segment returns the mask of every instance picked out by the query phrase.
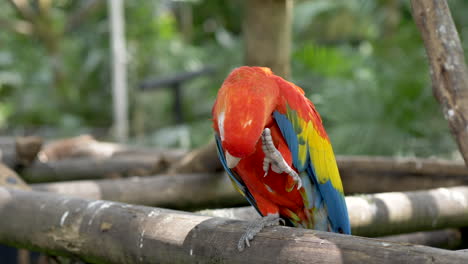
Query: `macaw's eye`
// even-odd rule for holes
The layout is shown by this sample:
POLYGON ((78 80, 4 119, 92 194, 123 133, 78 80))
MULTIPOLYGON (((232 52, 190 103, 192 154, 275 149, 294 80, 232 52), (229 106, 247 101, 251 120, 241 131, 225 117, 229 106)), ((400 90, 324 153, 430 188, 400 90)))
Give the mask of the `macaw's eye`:
POLYGON ((341 235, 342 234, 344 233, 342 228, 340 227, 339 226, 338 231, 341 235))

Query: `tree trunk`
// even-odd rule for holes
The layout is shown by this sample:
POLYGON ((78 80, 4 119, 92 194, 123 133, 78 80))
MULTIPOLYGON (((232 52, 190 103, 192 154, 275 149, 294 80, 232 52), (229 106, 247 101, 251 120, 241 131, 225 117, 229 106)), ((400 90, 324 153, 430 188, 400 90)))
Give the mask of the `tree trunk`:
POLYGON ((452 133, 457 141, 459 149, 467 165, 468 163, 468 70, 466 65, 462 46, 446 0, 411 0, 413 17, 421 33, 425 46, 430 65, 433 89, 433 93, 441 105, 444 115, 448 121, 452 133))
POLYGON ((245 16, 243 28, 245 45, 245 64, 251 66, 262 66, 271 68, 274 73, 286 79, 290 77, 290 70, 292 18, 293 0, 247 0, 245 3, 245 16))

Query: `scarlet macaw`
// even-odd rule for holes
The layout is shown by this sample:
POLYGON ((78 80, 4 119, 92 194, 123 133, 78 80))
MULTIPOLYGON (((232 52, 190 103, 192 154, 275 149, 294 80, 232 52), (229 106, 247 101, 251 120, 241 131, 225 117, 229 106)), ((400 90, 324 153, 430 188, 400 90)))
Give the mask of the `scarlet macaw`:
POLYGON ((350 234, 350 224, 341 181, 330 141, 322 125, 321 119, 313 104, 305 96, 301 88, 273 74, 269 68, 244 66, 233 70, 223 83, 218 93, 212 112, 219 158, 237 190, 250 202, 263 217, 258 223, 254 223, 239 241, 238 249, 242 250, 264 226, 278 224, 281 220, 292 226, 350 234))

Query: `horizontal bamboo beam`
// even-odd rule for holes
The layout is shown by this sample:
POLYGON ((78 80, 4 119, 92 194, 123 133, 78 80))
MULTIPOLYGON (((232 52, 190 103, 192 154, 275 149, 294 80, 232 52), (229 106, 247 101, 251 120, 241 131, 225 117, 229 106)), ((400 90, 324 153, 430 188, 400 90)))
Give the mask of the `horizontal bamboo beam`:
POLYGON ((151 175, 162 172, 167 166, 164 155, 150 155, 139 154, 135 155, 118 155, 106 158, 83 157, 66 159, 47 162, 37 162, 21 170, 21 175, 27 182, 32 183, 56 181, 67 181, 83 179, 116 178, 130 176, 140 176, 151 175))
MULTIPOLYGON (((352 234, 361 236, 374 237, 396 234, 430 230, 434 230, 451 227, 455 228, 468 226, 468 187, 460 187, 442 188, 425 191, 380 193, 371 195, 351 196, 346 197, 346 201, 351 224, 352 234)), ((241 208, 236 208, 209 210, 199 211, 205 215, 220 217, 225 217, 242 220, 250 220, 258 215, 252 207, 243 207, 241 208)))
POLYGON ((143 205, 165 207, 182 209, 193 208, 205 208, 209 206, 220 206, 222 207, 246 204, 245 200, 232 186, 227 175, 221 173, 213 174, 208 174, 193 174, 163 175, 106 180, 88 180, 50 183, 36 184, 31 185, 34 190, 51 192, 79 197, 83 198, 108 200, 143 205))
MULTIPOLYGON (((405 191, 420 190, 441 187, 450 187, 464 185, 468 185, 468 171, 462 162, 424 159, 394 159, 378 157, 363 157, 347 156, 338 158, 338 162, 344 187, 347 194, 358 193, 372 193, 392 191, 405 191)), ((23 176, 28 182, 41 182, 88 179, 110 178, 143 175, 149 175, 162 172, 182 154, 178 152, 169 152, 158 154, 143 154, 129 153, 101 159, 86 157, 60 160, 43 163, 37 162, 21 171, 23 176)), ((170 173, 179 173, 202 172, 200 165, 203 159, 196 159, 199 161, 190 166, 184 165, 175 170, 170 173)), ((205 161, 215 163, 217 160, 205 161)))
MULTIPOLYGON (((169 167, 169 173, 197 173, 216 172, 223 170, 216 155, 214 141, 187 154, 179 150, 154 150, 96 141, 88 136, 81 136, 74 138, 54 141, 45 145, 39 154, 41 162, 37 161, 33 164, 21 170, 22 176, 29 182, 43 182, 88 179, 110 178, 132 176, 143 176, 163 172, 169 167)), ((441 187, 468 185, 468 170, 462 162, 432 159, 375 157, 357 156, 338 156, 337 160, 346 193, 373 193, 391 191, 407 191, 441 187)), ((11 156, 8 151, 14 151, 14 141, 13 143, 0 145, 6 154, 3 160, 12 167, 18 165, 14 161, 14 152, 11 156)), ((24 143, 18 145, 25 153, 38 150, 33 140, 20 138, 16 140, 24 143)))
POLYGON ((76 137, 56 140, 48 142, 42 148, 43 140, 39 137, 0 137, 0 161, 12 168, 17 169, 22 176, 30 182, 64 181, 69 180, 101 178, 111 178, 128 176, 151 175, 165 170, 169 165, 179 160, 185 155, 187 151, 172 149, 173 150, 152 149, 106 142, 101 142, 88 135, 84 135, 76 137))
MULTIPOLYGON (((349 156, 348 156, 337 156, 337 161, 346 194, 361 193, 375 193, 393 191, 407 191, 422 190, 440 187, 450 187, 464 185, 468 185, 468 171, 463 162, 437 159, 433 159, 394 157, 349 156)), ((170 171, 174 173, 198 173, 215 172, 223 169, 217 157, 216 150, 216 145, 214 140, 206 145, 192 151, 179 161, 171 164, 170 171)))
POLYGON ((386 172, 421 175, 443 175, 464 176, 468 176, 468 168, 465 167, 463 161, 456 161, 439 159, 427 158, 405 157, 394 157, 372 156, 337 156, 337 162, 340 168, 347 172, 348 171, 371 171, 376 173, 381 172, 386 172))
MULTIPOLYGON (((468 225, 468 187, 452 187, 435 189, 426 191, 381 193, 372 195, 350 196, 346 198, 353 234, 365 236, 379 236, 428 230, 434 230, 449 227, 462 227, 468 225)), ((163 175, 147 177, 107 180, 65 182, 44 184, 35 184, 31 185, 34 190, 54 192, 86 198, 111 200, 136 204, 160 206, 175 208, 195 208, 209 205, 224 206, 246 204, 245 200, 232 188, 227 176, 219 174, 187 174, 185 175, 163 175)), ((243 208, 213 210, 213 216, 233 218, 248 220, 259 216, 251 207, 243 208)))
POLYGON ((242 252, 236 251, 237 242, 247 226, 247 222, 198 215, 176 211, 97 200, 88 200, 41 192, 15 190, 0 187, 0 214, 3 218, 0 222, 0 243, 37 250, 51 254, 75 257, 91 263, 284 263, 413 263, 468 263, 468 257, 465 253, 412 245, 310 230, 285 227, 268 227, 257 235, 249 248, 242 252))
POLYGON ((440 230, 419 232, 404 234, 379 237, 379 239, 395 242, 409 243, 414 244, 423 245, 440 248, 453 249, 457 249, 461 245, 462 241, 462 232, 458 229, 444 229, 440 230))
POLYGON ((393 191, 406 191, 423 190, 440 187, 451 187, 464 185, 468 185, 468 171, 463 162, 437 159, 407 158, 372 157, 362 156, 338 156, 337 161, 344 187, 346 193, 375 193, 393 191))

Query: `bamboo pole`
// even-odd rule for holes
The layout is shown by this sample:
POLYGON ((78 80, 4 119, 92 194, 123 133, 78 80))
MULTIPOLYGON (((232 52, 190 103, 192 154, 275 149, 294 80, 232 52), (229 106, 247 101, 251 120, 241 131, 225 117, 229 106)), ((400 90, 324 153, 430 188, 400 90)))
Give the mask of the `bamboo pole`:
POLYGON ((21 172, 22 177, 28 182, 32 183, 56 181, 68 181, 80 179, 115 178, 130 176, 140 176, 151 175, 162 172, 167 166, 164 155, 152 155, 138 154, 136 155, 118 155, 106 158, 83 157, 46 162, 37 162, 28 167, 24 168, 21 172))
POLYGON ((209 206, 220 206, 222 207, 246 204, 245 200, 232 186, 227 175, 217 174, 190 174, 168 175, 160 175, 144 177, 134 177, 122 179, 104 180, 93 180, 62 182, 31 185, 34 190, 51 192, 85 198, 92 199, 101 199, 143 205, 176 208, 205 208, 209 206))
MULTIPOLYGON (((23 145, 21 153, 36 153, 39 149, 37 144, 19 144, 12 139, 9 144, 0 143, 4 160, 10 167, 22 166, 21 174, 29 181, 36 182, 124 177, 128 176, 149 175, 161 172, 169 168, 169 173, 192 173, 215 172, 223 170, 216 155, 214 141, 185 155, 185 151, 148 149, 97 141, 88 136, 79 137, 53 141, 45 145, 38 155, 40 160, 28 166, 31 162, 20 162, 19 160, 31 160, 16 157, 15 145, 23 145)), ((346 193, 374 193, 390 191, 405 191, 427 189, 437 187, 449 187, 463 185, 468 185, 468 169, 461 162, 433 159, 372 157, 360 156, 338 156, 337 159, 346 193), (365 186, 360 182, 366 182, 365 186)), ((21 140, 25 142, 35 142, 30 140, 21 140)))
POLYGON ((404 191, 425 190, 440 187, 451 187, 464 185, 468 185, 468 170, 463 162, 435 159, 409 158, 367 157, 369 156, 338 156, 337 161, 346 194, 359 193, 375 193, 393 191, 404 191))
MULTIPOLYGON (((452 187, 435 189, 426 191, 381 193, 372 195, 350 196, 346 198, 353 234, 365 236, 379 236, 428 230, 433 230, 450 227, 463 227, 468 225, 468 187, 452 187)), ((83 181, 32 185, 34 190, 47 191, 87 198, 111 200, 138 204, 164 206, 175 208, 195 208, 210 205, 224 206, 246 204, 245 200, 235 192, 230 183, 227 176, 216 174, 189 174, 185 175, 161 175, 153 177, 133 178, 116 180, 88 181, 83 181)), ((245 220, 250 220, 260 217, 252 207, 237 208, 201 211, 211 216, 224 217, 245 220)))
MULTIPOLYGON (((429 230, 434 230, 451 227, 455 228, 468 226, 468 187, 463 187, 440 188, 426 191, 381 193, 372 195, 350 196, 346 197, 346 201, 351 224, 352 234, 362 236, 375 237, 387 235, 429 230)), ((220 217, 225 217, 242 220, 250 220, 259 217, 255 210, 251 207, 244 207, 240 208, 236 208, 208 210, 198 212, 205 215, 220 217)))
POLYGON ((400 157, 366 156, 337 156, 337 161, 341 170, 345 172, 352 171, 373 172, 374 174, 381 173, 389 173, 409 175, 443 175, 464 176, 468 176, 468 168, 466 168, 462 162, 432 158, 400 157))
POLYGON ((461 245, 462 241, 462 235, 460 230, 456 229, 442 229, 444 230, 429 231, 423 232, 419 232, 404 234, 379 237, 379 239, 395 242, 408 243, 428 246, 440 248, 452 249, 456 249, 461 245))
POLYGON ((3 218, 0 222, 0 243, 17 246, 21 246, 55 255, 62 255, 76 257, 91 263, 267 263, 414 263, 468 263, 468 257, 465 253, 358 237, 310 230, 284 227, 268 227, 257 235, 249 248, 242 253, 236 250, 237 241, 247 226, 247 222, 203 216, 176 211, 97 200, 88 200, 47 193, 0 188, 0 214, 3 218))
POLYGON ((421 33, 423 39, 431 70, 433 92, 436 98, 441 105, 444 115, 448 121, 452 133, 458 145, 460 151, 467 165, 468 165, 468 71, 466 64, 463 49, 446 0, 411 0, 412 12, 415 22, 421 33))
MULTIPOLYGON (((439 187, 450 187, 464 185, 468 185, 468 170, 462 162, 437 159, 407 158, 377 157, 363 156, 337 156, 337 161, 346 194, 361 193, 373 193, 393 191, 406 191, 421 190, 439 187)), ((216 146, 213 140, 206 145, 187 154, 184 158, 177 162, 171 164, 169 171, 175 173, 185 173, 194 172, 198 173, 209 172, 215 172, 223 169, 219 161, 216 152, 216 146)))
MULTIPOLYGON (((27 190, 31 190, 31 187, 22 180, 16 172, 12 170, 7 166, 1 163, 0 164, 0 186, 7 187, 13 189, 27 190)), ((30 251, 23 249, 17 249, 17 253, 16 255, 18 264, 27 264, 31 263, 30 258, 30 251)), ((6 246, 2 249, 8 249, 6 246)), ((27 151, 24 153, 32 153, 27 151)))

